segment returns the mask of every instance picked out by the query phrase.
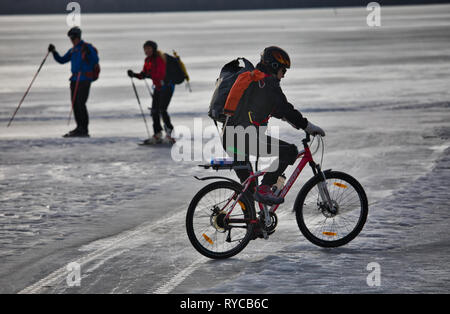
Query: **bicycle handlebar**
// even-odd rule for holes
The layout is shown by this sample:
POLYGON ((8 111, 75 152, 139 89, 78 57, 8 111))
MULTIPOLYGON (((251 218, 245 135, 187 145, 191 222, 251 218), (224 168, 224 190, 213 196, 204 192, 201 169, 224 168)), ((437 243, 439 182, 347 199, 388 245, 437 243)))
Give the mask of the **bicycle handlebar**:
POLYGON ((307 145, 311 140, 310 134, 306 132, 306 136, 302 141, 303 144, 306 148, 307 145))
POLYGON ((309 142, 310 142, 310 134, 308 133, 306 133, 306 141, 309 142))

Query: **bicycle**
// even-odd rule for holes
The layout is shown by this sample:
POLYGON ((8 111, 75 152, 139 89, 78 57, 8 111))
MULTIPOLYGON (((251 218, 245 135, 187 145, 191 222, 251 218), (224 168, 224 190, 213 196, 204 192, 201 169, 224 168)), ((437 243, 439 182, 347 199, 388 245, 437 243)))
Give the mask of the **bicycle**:
MULTIPOLYGON (((212 176, 200 178, 195 176, 197 180, 205 180, 220 179, 203 187, 193 198, 189 206, 186 217, 186 229, 190 242, 198 252, 207 257, 214 259, 220 259, 232 257, 242 251, 250 241, 259 238, 268 239, 269 235, 274 234, 278 219, 275 213, 279 205, 267 205, 258 203, 259 213, 255 209, 255 202, 249 189, 250 184, 266 173, 265 171, 253 171, 251 164, 244 164, 234 161, 230 163, 214 163, 203 165, 198 165, 206 169, 226 170, 246 169, 250 171, 250 175, 242 184, 230 178, 218 176, 212 176)), ((311 139, 308 133, 302 141, 304 149, 300 151, 297 157, 300 161, 285 185, 279 192, 281 196, 285 197, 300 174, 307 164, 311 166, 314 176, 305 183, 298 194, 294 204, 297 223, 302 234, 313 244, 323 247, 338 247, 346 244, 355 238, 361 231, 366 221, 368 213, 368 202, 366 194, 361 184, 353 177, 343 172, 328 170, 322 171, 320 164, 316 164, 313 159, 309 144, 311 139)), ((324 149, 323 140, 320 136, 315 154, 319 149, 320 143, 322 147, 322 161, 324 149)))

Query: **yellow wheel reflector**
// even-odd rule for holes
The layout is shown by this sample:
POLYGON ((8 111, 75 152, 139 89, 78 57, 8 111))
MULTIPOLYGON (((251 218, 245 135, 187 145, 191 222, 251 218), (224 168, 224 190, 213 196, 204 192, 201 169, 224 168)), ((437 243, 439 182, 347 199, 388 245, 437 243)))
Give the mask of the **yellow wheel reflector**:
POLYGON ((322 232, 324 235, 329 236, 337 236, 337 233, 333 232, 322 232))
POLYGON ((238 201, 239 205, 241 206, 242 210, 246 210, 245 205, 242 203, 244 202, 238 201))
POLYGON ((336 187, 337 186, 341 188, 345 188, 343 189, 348 188, 348 186, 344 184, 335 182, 333 183, 336 187))
POLYGON ((206 241, 212 245, 213 245, 213 241, 204 233, 203 232, 203 237, 204 237, 206 241))

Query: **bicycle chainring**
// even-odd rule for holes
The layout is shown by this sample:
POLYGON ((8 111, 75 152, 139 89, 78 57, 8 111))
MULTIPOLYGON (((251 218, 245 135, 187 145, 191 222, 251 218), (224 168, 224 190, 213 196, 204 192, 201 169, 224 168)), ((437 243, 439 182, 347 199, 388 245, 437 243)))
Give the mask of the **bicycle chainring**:
POLYGON ((274 233, 278 223, 278 219, 276 214, 272 212, 269 212, 269 216, 271 221, 271 224, 268 226, 266 226, 265 221, 265 216, 263 211, 261 211, 260 214, 260 222, 262 229, 263 229, 268 233, 266 234, 270 235, 274 233))

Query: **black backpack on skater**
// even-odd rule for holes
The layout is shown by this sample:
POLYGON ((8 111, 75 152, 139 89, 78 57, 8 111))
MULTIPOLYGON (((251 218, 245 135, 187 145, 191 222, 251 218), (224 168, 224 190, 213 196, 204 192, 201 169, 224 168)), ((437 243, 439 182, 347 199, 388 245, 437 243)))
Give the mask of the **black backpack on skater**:
POLYGON ((165 83, 173 82, 171 83, 175 84, 179 84, 183 83, 186 78, 186 76, 180 64, 179 59, 166 53, 165 52, 166 66, 166 76, 164 80, 165 83))

